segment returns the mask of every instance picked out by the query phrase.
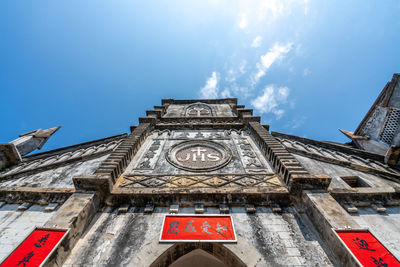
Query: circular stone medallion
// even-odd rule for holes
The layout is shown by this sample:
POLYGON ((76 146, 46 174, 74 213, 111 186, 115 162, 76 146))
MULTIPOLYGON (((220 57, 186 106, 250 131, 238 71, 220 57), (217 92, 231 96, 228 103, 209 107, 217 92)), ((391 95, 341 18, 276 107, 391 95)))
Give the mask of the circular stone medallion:
POLYGON ((178 168, 189 171, 195 172, 212 171, 227 165, 232 158, 232 154, 229 148, 223 144, 218 143, 210 141, 200 140, 195 141, 186 141, 176 144, 169 149, 166 154, 166 158, 169 163, 178 168))

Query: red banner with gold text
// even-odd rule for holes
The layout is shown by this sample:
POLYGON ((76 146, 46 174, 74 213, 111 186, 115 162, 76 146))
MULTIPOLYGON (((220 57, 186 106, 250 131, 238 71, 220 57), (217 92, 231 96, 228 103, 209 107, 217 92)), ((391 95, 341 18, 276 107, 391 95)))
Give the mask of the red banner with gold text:
POLYGON ((65 235, 67 231, 66 230, 40 229, 35 229, 3 262, 0 267, 12 266, 23 267, 27 267, 40 266, 53 249, 61 239, 65 235))
POLYGON ((166 215, 164 221, 160 241, 176 242, 181 241, 216 241, 235 242, 236 238, 231 216, 227 215, 217 215, 209 216, 203 215, 199 216, 193 215, 166 215))
POLYGON ((349 249, 363 266, 368 267, 375 267, 379 266, 382 267, 399 267, 400 263, 375 237, 367 230, 337 230, 336 232, 349 249))

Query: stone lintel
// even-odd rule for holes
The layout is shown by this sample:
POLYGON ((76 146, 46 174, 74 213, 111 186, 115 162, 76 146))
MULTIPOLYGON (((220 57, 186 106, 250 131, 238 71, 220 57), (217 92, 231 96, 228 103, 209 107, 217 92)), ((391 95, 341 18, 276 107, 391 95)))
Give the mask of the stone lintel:
POLYGON ((70 230, 68 235, 57 248, 56 250, 48 260, 45 266, 62 266, 68 255, 87 227, 98 210, 100 204, 98 195, 95 193, 74 193, 53 215, 43 227, 56 228, 69 228, 70 230))
POLYGON ((341 263, 341 266, 359 266, 358 264, 349 251, 342 243, 335 233, 333 229, 342 229, 346 228, 361 229, 360 225, 353 219, 331 195, 325 191, 304 191, 302 198, 303 203, 300 208, 305 210, 310 219, 320 234, 321 239, 323 239, 335 257, 337 261, 341 263))

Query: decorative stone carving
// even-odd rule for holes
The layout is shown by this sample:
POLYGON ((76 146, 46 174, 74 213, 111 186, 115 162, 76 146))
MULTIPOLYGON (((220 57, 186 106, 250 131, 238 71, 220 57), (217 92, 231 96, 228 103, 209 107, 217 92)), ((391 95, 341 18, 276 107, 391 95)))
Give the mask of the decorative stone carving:
POLYGON ((230 149, 222 143, 218 143, 210 141, 201 140, 191 141, 185 141, 177 144, 171 147, 166 153, 166 158, 169 163, 176 167, 187 171, 196 172, 212 171, 221 168, 229 163, 232 158, 232 153, 230 149))
POLYGON ((194 103, 196 104, 192 104, 186 107, 184 111, 184 116, 197 117, 201 117, 206 116, 204 117, 214 116, 214 113, 212 109, 209 105, 202 103, 194 103))
POLYGON ((261 168, 264 166, 263 165, 260 161, 248 140, 244 138, 239 138, 241 139, 237 139, 235 143, 236 143, 239 153, 242 159, 244 165, 246 169, 252 169, 257 168, 255 169, 261 168))
POLYGON ((144 155, 142 161, 139 163, 137 168, 140 169, 148 169, 152 168, 154 164, 151 164, 152 159, 156 157, 160 152, 161 143, 160 140, 155 139, 144 155))
POLYGON ((230 187, 228 188, 237 187, 255 187, 253 186, 262 187, 275 188, 282 187, 282 183, 276 175, 272 174, 267 174, 232 174, 222 175, 220 174, 206 175, 140 175, 123 177, 117 186, 121 188, 201 188, 213 188, 230 187))

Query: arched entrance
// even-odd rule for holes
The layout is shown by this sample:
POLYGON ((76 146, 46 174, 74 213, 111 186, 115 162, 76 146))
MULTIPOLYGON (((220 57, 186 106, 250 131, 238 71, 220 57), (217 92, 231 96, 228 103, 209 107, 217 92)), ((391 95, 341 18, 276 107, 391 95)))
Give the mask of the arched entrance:
POLYGON ((191 267, 200 267, 204 266, 211 267, 246 267, 246 265, 232 252, 221 244, 217 243, 202 243, 176 243, 159 256, 150 266, 151 267, 191 267))

